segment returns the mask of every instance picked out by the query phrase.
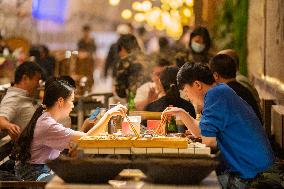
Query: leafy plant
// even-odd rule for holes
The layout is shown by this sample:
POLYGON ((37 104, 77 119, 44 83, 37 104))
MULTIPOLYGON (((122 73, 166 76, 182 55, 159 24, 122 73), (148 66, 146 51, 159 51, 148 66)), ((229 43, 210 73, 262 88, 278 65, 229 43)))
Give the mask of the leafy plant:
POLYGON ((218 51, 223 49, 230 48, 234 49, 238 52, 240 61, 240 72, 245 75, 247 74, 247 65, 246 61, 247 53, 247 33, 248 11, 248 0, 224 0, 222 4, 218 7, 217 12, 217 17, 213 29, 213 40, 218 51))

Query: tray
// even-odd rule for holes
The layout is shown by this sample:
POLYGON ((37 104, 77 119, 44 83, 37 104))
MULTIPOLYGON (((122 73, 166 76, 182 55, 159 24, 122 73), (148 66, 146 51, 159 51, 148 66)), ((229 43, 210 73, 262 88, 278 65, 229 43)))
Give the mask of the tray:
POLYGON ((104 148, 113 147, 119 147, 124 148, 129 147, 129 148, 133 147, 140 148, 187 148, 188 146, 188 139, 186 138, 174 137, 165 137, 159 138, 161 137, 143 138, 135 138, 137 137, 130 138, 124 137, 113 139, 102 139, 95 136, 85 136, 78 140, 78 147, 81 148, 96 148, 100 147, 104 148))

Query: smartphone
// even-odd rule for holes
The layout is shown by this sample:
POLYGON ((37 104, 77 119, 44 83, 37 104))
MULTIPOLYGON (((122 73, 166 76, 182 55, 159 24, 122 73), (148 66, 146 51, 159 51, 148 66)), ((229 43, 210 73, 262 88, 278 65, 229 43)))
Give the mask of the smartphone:
POLYGON ((97 117, 100 112, 100 107, 97 107, 94 112, 93 112, 89 118, 90 121, 92 121, 97 117))

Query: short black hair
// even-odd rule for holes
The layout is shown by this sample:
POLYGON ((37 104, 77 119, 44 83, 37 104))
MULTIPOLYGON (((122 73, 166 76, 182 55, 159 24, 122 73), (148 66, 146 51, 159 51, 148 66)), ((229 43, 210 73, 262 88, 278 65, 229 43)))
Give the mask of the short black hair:
POLYGON ((29 77, 30 78, 34 77, 36 73, 42 74, 42 70, 38 64, 33 62, 27 61, 26 61, 20 65, 16 68, 15 75, 15 81, 14 81, 17 85, 22 79, 23 75, 25 75, 29 77))
POLYGON ((171 64, 171 62, 165 57, 158 57, 157 61, 156 66, 165 67, 166 66, 170 66, 171 64))
POLYGON ((181 52, 177 52, 175 55, 175 63, 178 68, 181 68, 185 63, 189 62, 188 53, 186 52, 179 51, 181 52))
POLYGON ((29 50, 29 56, 33 56, 35 59, 35 61, 38 61, 40 58, 40 46, 38 45, 33 45, 29 50))
POLYGON ((202 36, 202 37, 204 41, 205 47, 204 51, 208 51, 210 49, 211 45, 211 40, 208 30, 204 27, 200 27, 202 26, 195 28, 191 34, 190 35, 189 47, 191 50, 191 45, 193 37, 198 36, 202 36))
POLYGON ((132 34, 127 34, 123 35, 120 35, 122 36, 118 39, 117 44, 118 52, 123 48, 129 53, 134 50, 140 50, 140 48, 137 41, 136 37, 132 34))
POLYGON ((87 31, 91 31, 91 27, 89 25, 85 25, 82 27, 82 31, 85 31, 83 32, 87 31))
POLYGON ((211 59, 209 64, 210 68, 213 73, 215 72, 219 74, 222 78, 228 79, 235 78, 236 76, 237 69, 235 60, 231 57, 229 55, 223 54, 218 54, 211 59))
POLYGON ((187 84, 192 85, 194 81, 200 81, 206 84, 210 85, 214 83, 215 81, 212 73, 208 66, 205 65, 201 63, 185 63, 180 69, 177 75, 177 83, 179 88, 182 89, 183 89, 184 85, 187 84))
POLYGON ((167 37, 160 37, 159 40, 159 45, 160 49, 168 48, 169 46, 169 41, 167 37))

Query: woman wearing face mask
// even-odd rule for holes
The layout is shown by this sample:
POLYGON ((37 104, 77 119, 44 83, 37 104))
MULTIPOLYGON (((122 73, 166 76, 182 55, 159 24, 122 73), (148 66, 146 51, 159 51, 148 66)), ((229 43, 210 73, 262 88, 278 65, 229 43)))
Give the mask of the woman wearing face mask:
POLYGON ((210 36, 208 30, 204 27, 198 27, 194 29, 190 36, 189 47, 189 60, 193 62, 200 62, 208 65, 209 59, 213 56, 208 53, 209 50, 211 45, 211 41, 210 36))

